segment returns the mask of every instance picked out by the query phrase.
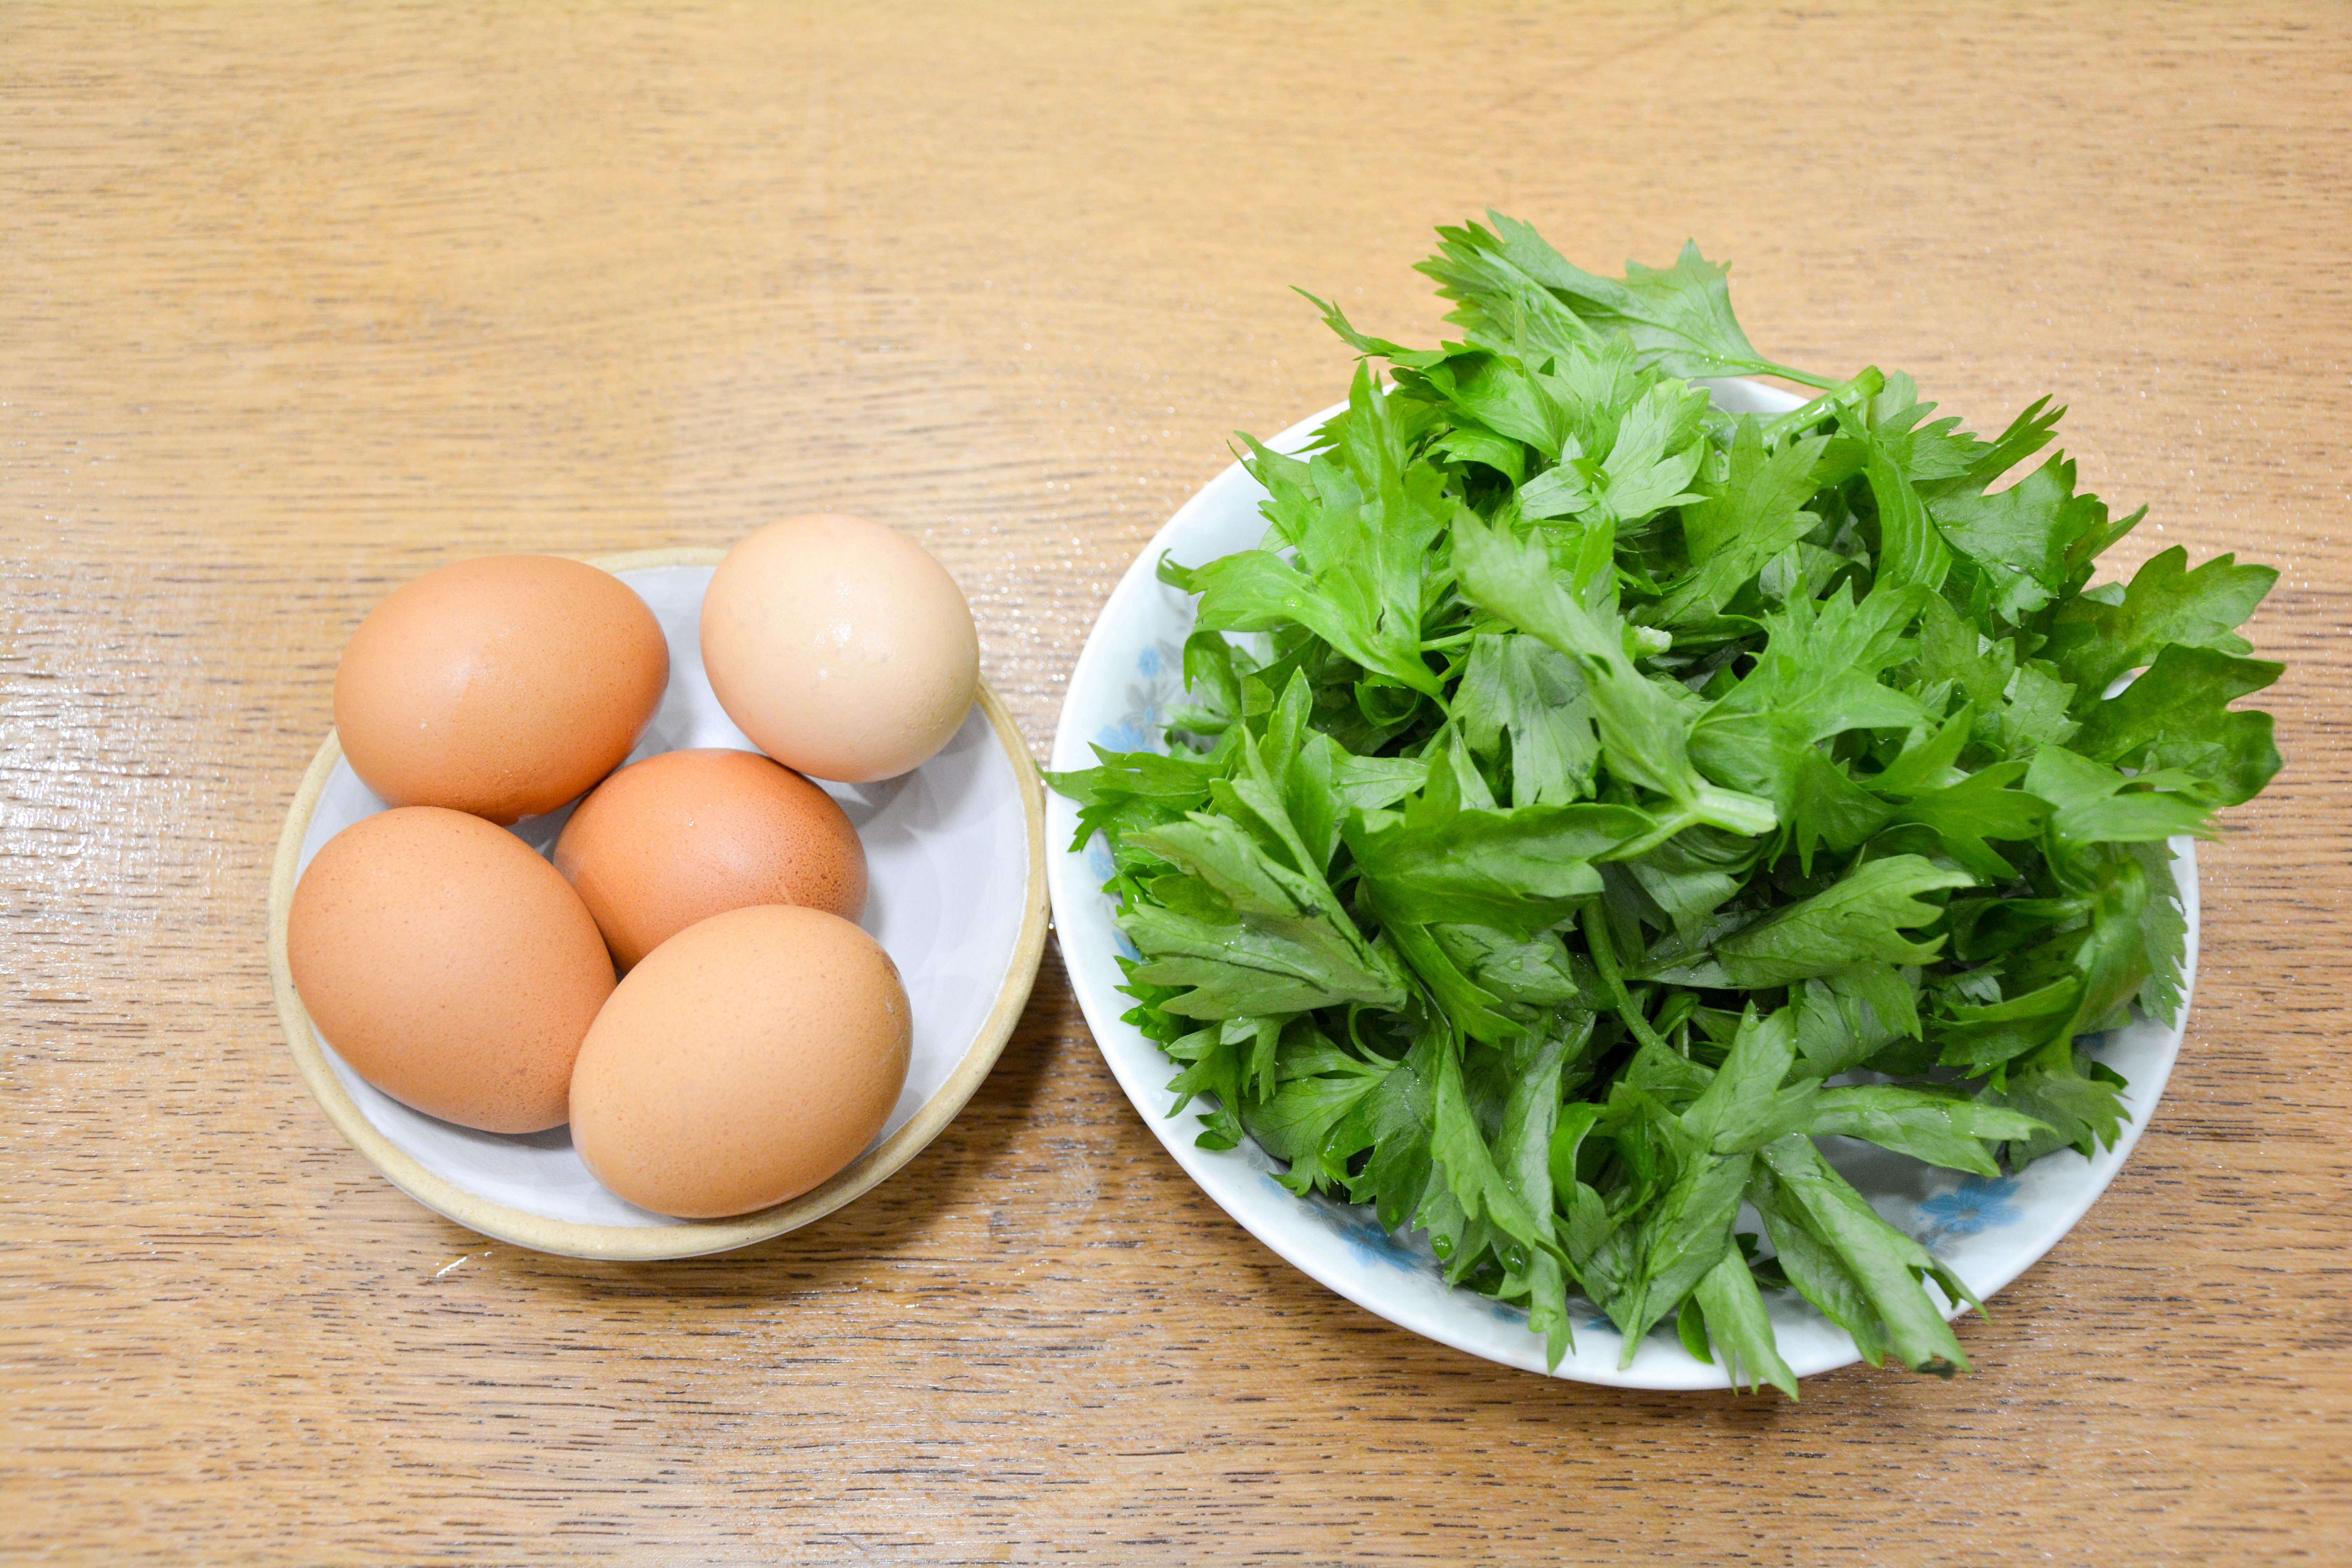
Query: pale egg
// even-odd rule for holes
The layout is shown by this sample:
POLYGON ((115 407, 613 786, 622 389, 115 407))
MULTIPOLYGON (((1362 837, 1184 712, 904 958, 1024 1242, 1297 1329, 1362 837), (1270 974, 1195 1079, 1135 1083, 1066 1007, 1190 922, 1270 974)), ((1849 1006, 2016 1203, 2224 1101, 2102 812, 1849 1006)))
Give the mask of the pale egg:
POLYGON ((736 545, 713 574, 701 609, 701 653, 713 690, 727 713, 751 741, 775 760, 814 778, 866 783, 904 773, 934 756, 957 732, 975 700, 978 682, 978 637, 966 598, 945 569, 920 546, 885 525, 855 517, 822 514, 788 519, 761 529, 736 545))

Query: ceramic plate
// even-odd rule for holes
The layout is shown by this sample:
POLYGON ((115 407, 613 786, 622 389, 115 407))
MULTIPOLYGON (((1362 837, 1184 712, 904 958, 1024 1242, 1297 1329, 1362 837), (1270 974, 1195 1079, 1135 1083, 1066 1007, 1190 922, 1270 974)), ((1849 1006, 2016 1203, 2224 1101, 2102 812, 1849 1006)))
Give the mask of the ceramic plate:
MULTIPOLYGON (((987 688, 942 753, 904 777, 867 785, 824 784, 856 826, 867 854, 870 893, 862 926, 889 952, 906 984, 914 1020, 908 1081, 882 1131, 861 1157, 816 1190, 773 1208, 721 1221, 685 1221, 634 1207, 594 1182, 562 1130, 524 1137, 475 1131, 421 1114, 373 1089, 317 1033, 291 984, 285 944, 288 907, 301 870, 323 843, 349 824, 387 808, 352 773, 331 732, 305 777, 285 825, 271 883, 269 941, 273 984, 290 1049, 310 1089, 342 1134, 394 1184, 428 1207, 482 1234, 551 1253, 617 1259, 683 1258, 738 1247, 795 1228, 847 1203, 906 1164, 956 1115, 992 1067, 1027 999, 1042 953, 1046 924, 1041 786, 1017 729, 987 688)), ((661 707, 631 760, 690 746, 755 750, 718 705, 702 668, 698 631, 701 598, 721 552, 672 550, 593 560, 630 584, 656 612, 670 646, 671 679, 661 707)), ((512 829, 544 854, 567 817, 569 807, 512 829)))
MULTIPOLYGON (((1295 1197, 1272 1178, 1279 1164, 1252 1142, 1224 1152, 1197 1148, 1198 1112, 1175 1112, 1167 1083, 1176 1070, 1154 1044, 1119 1018, 1132 1003, 1117 992, 1123 942, 1100 885, 1111 869, 1108 850, 1098 842, 1075 851, 1076 807, 1056 795, 1047 804, 1048 875, 1057 931, 1073 986, 1101 1051, 1138 1110, 1200 1186, 1262 1242, 1324 1285, 1390 1321, 1455 1348, 1511 1366, 1544 1371, 1544 1347, 1520 1310, 1445 1285, 1423 1236, 1385 1233, 1369 1208, 1295 1197)), ((2038 1161, 2016 1176, 1988 1179, 1935 1168, 1857 1141, 1823 1139, 1823 1150, 1889 1221, 1917 1239, 1982 1296, 1989 1298, 2040 1258, 2074 1225, 2120 1169, 2155 1106, 2176 1058, 2181 1029, 2141 1019, 2092 1045, 2094 1054, 2127 1078, 2130 1122, 2116 1146, 2090 1160, 2068 1150, 2038 1161)), ((1210 483, 1169 521, 1124 575, 1082 649, 1057 730, 1051 765, 1059 772, 1093 765, 1091 747, 1165 750, 1160 716, 1182 690, 1181 647, 1193 623, 1191 598, 1154 576, 1163 552, 1190 565, 1258 544, 1266 526, 1257 509, 1265 493, 1236 463, 1210 483)), ((1592 1383, 1655 1389, 1726 1387, 1726 1371, 1694 1359, 1663 1324, 1621 1371, 1622 1339, 1603 1316, 1586 1310, 1558 1375, 1592 1383)), ((1781 1354, 1798 1375, 1811 1375, 1859 1359, 1851 1339, 1791 1291, 1769 1297, 1781 1354)), ((1718 405, 1736 412, 1779 413, 1800 400, 1751 382, 1711 383, 1718 405)), ((2199 927, 2194 859, 2188 839, 2173 842, 2188 919, 2187 981, 2193 985, 2199 927)), ((1297 453, 1341 405, 1293 426, 1269 445, 1297 453)))

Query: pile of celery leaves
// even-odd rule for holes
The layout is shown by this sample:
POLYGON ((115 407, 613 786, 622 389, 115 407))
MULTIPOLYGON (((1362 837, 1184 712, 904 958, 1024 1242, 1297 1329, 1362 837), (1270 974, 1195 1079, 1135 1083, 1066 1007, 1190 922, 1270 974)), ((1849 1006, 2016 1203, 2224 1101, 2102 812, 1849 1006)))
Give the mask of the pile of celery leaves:
POLYGON ((1947 1374, 1969 1363, 1927 1282, 1975 1305, 1964 1282, 1869 1206, 1813 1142, 1838 1134, 1988 1178, 2058 1150, 2112 1144, 2125 1121, 2117 1078, 2083 1047, 2138 1009, 2170 1021, 2180 1008, 2185 922, 2166 841, 2256 794, 2280 766, 2268 714, 2229 708, 2281 674, 2235 633, 2275 579, 2271 568, 2159 552, 2127 582, 2089 586, 2095 557, 2126 532, 2058 455, 1993 488, 2047 446, 2062 410, 2037 402, 1989 442, 1937 417, 1900 374, 1832 383, 1760 359, 1732 317, 1723 269, 1687 247, 1675 267, 1608 279, 1575 268, 1528 226, 1491 214, 1492 227, 1445 228, 1430 261, 1463 341, 1423 352, 1365 336, 1320 300, 1328 324, 1364 358, 1349 405, 1297 458, 1247 441, 1269 528, 1261 548, 1159 573, 1199 600, 1168 752, 1113 752, 1051 782, 1080 806, 1078 845, 1106 836, 1135 1024, 1181 1067, 1173 1089, 1205 1107, 1208 1147, 1255 1138, 1297 1191, 1373 1205, 1384 1228, 1423 1227, 1450 1281, 1525 1308, 1555 1367, 1570 1344, 1571 1297, 1598 1304, 1633 1348, 1670 1316, 1692 1353, 1795 1395, 1763 1292, 1793 1289, 1851 1335, 1865 1359, 1947 1374), (1762 373, 1822 389, 1817 400, 1776 417, 1724 415, 1689 378, 1762 373))

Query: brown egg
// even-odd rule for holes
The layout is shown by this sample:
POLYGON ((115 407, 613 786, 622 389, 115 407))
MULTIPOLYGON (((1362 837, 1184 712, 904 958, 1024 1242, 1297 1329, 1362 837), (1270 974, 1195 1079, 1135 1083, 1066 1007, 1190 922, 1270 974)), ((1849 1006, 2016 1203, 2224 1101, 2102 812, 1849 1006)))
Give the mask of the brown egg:
POLYGON ((864 910, 868 885, 863 847, 850 822, 832 798, 807 779, 753 752, 711 749, 671 752, 645 759, 614 773, 579 804, 556 845, 553 864, 581 895, 624 972, 669 937, 712 915, 752 904, 781 903, 817 908, 855 922, 864 910))
POLYGON ((613 968, 593 920, 563 878, 515 836, 474 816, 436 807, 407 807, 367 816, 330 839, 305 870, 290 905, 287 950, 294 980, 311 1018, 338 1053, 370 1083, 420 1111, 484 1131, 513 1133, 543 1131, 565 1121, 573 1061, 584 1035, 615 984, 613 968))
POLYGON ((591 1172, 614 1192, 642 1207, 686 1218, 720 1217, 768 1207, 814 1189, 859 1156, 881 1129, 906 1082, 911 1038, 908 1004, 895 965, 877 942, 851 922, 818 910, 762 904, 719 914, 687 929, 656 949, 619 984, 583 1042, 572 1081, 572 1140, 591 1172))
POLYGON ((552 810, 582 794, 622 762, 655 713, 668 679, 667 646, 654 614, 625 583, 585 563, 550 556, 504 556, 465 562, 435 571, 396 591, 364 619, 343 653, 334 688, 334 719, 344 754, 363 783, 390 804, 437 805, 466 811, 501 824, 552 810))
POLYGON ((977 634, 963 595, 944 569, 918 544, 881 524, 852 517, 812 514, 770 524, 737 544, 716 571, 702 604, 700 640, 707 672, 719 704, 750 739, 776 760, 814 777, 848 782, 872 781, 906 773, 936 754, 956 733, 975 700, 978 679, 977 634))

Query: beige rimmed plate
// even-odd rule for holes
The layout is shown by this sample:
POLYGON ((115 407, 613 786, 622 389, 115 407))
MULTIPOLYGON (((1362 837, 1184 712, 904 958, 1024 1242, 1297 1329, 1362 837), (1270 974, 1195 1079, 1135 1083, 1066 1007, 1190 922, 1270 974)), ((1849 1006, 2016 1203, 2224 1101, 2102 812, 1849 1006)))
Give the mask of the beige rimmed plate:
MULTIPOLYGON (((316 1030, 293 985, 287 957, 287 919, 294 889, 311 855, 341 828, 387 807, 352 773, 331 731, 300 784, 281 835, 270 887, 268 940, 274 991, 290 1051, 309 1089, 338 1130, 388 1181, 429 1208, 480 1234, 546 1252, 599 1259, 676 1258, 724 1251, 793 1230, 852 1201, 905 1165, 954 1118, 993 1067, 1029 995, 1044 948, 1047 921, 1042 787, 1023 740, 999 700, 983 684, 971 714, 940 755, 904 777, 867 785, 824 784, 856 826, 869 861, 869 906, 861 925, 890 952, 907 985, 915 1026, 908 1085, 873 1146, 824 1185, 782 1205, 726 1220, 685 1221, 634 1207, 595 1182, 572 1149, 567 1129, 521 1137, 479 1132, 431 1118, 392 1100, 357 1076, 316 1030)), ((660 709, 631 760, 677 748, 718 746, 754 749, 717 704, 702 668, 698 632, 701 597, 721 552, 676 549, 592 558, 628 584, 653 607, 669 643, 672 679, 660 709)), ((563 825, 564 812, 522 822, 513 831, 543 852, 563 825)))

